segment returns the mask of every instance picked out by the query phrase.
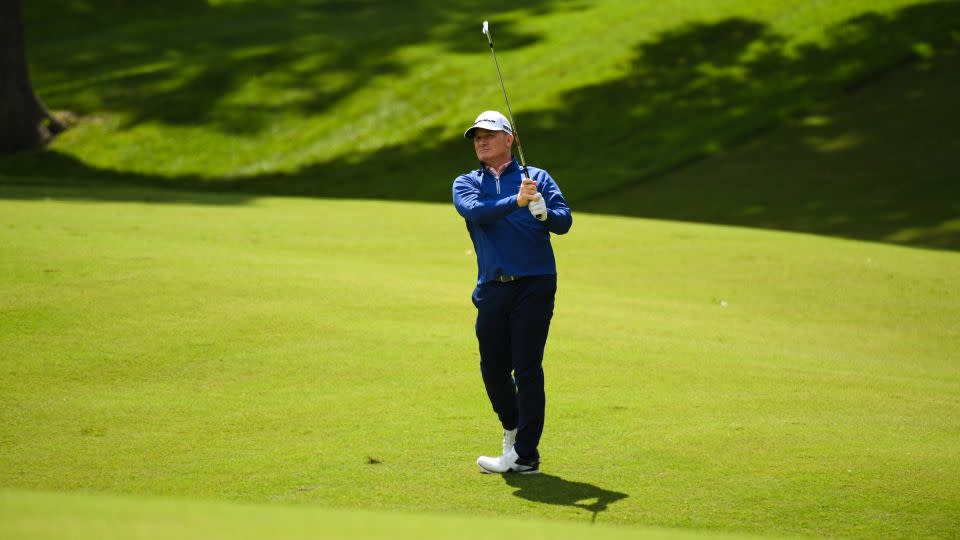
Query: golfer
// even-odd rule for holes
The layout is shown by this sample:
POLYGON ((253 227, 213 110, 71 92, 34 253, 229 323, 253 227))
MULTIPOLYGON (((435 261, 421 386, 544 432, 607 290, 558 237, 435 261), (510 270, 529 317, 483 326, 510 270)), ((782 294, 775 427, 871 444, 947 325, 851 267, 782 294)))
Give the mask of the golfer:
POLYGON ((481 167, 456 178, 452 188, 454 205, 465 221, 477 257, 478 277, 472 300, 477 309, 476 334, 479 344, 481 373, 487 394, 504 430, 502 455, 495 457, 481 456, 476 462, 484 473, 538 473, 540 461, 538 446, 544 426, 545 398, 542 364, 545 345, 553 312, 557 280, 555 259, 550 241, 550 233, 565 234, 572 225, 571 213, 555 181, 542 169, 527 167, 531 178, 525 178, 511 151, 514 140, 512 125, 497 111, 485 111, 463 135, 472 140, 481 167))

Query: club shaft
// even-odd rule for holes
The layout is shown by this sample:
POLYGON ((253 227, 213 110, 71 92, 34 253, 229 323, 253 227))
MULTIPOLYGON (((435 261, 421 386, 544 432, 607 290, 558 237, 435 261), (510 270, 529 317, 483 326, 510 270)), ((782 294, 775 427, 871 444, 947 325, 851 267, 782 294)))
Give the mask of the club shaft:
MULTIPOLYGON (((505 85, 496 55, 492 35, 490 35, 488 25, 484 21, 484 32, 487 36, 489 45, 503 94, 508 113, 508 117, 511 124, 519 155, 524 178, 530 178, 529 172, 526 165, 525 158, 520 140, 518 127, 513 117, 505 85)), ((535 216, 538 220, 544 220, 543 214, 539 214, 535 216)))
POLYGON ((529 173, 528 173, 524 155, 519 135, 519 129, 513 117, 502 74, 500 70, 492 40, 489 41, 490 48, 493 59, 498 75, 505 101, 510 121, 513 129, 513 133, 516 140, 518 152, 519 153, 521 165, 523 169, 525 177, 529 178, 529 173))

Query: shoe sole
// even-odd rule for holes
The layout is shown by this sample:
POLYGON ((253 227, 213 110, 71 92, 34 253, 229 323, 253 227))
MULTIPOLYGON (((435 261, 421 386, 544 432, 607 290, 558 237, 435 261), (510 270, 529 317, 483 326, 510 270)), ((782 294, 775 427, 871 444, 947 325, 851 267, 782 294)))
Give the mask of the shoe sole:
POLYGON ((530 470, 519 471, 511 470, 504 472, 493 471, 486 469, 482 466, 478 465, 482 474, 515 474, 526 475, 539 474, 540 472, 539 468, 530 470))

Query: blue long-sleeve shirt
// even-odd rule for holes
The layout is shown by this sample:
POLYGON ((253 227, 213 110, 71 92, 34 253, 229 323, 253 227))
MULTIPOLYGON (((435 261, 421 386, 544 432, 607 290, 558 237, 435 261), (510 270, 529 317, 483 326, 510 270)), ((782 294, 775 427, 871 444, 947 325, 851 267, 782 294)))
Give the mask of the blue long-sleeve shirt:
POLYGON ((498 178, 483 166, 478 169, 459 176, 453 183, 453 202, 458 212, 464 219, 476 253, 478 268, 478 284, 494 280, 501 276, 528 276, 557 274, 556 264, 550 240, 550 233, 565 234, 572 225, 571 212, 558 186, 546 171, 533 167, 528 170, 547 206, 547 219, 541 222, 534 218, 527 208, 518 206, 517 197, 523 174, 519 165, 514 159, 498 178))

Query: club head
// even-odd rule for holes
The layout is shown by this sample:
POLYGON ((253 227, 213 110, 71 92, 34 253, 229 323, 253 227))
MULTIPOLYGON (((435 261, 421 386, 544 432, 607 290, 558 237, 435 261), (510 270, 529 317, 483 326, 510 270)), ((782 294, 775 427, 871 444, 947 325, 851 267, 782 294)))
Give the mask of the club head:
POLYGON ((492 42, 492 37, 490 34, 488 21, 484 21, 482 27, 482 31, 484 35, 488 38, 488 41, 492 42))

